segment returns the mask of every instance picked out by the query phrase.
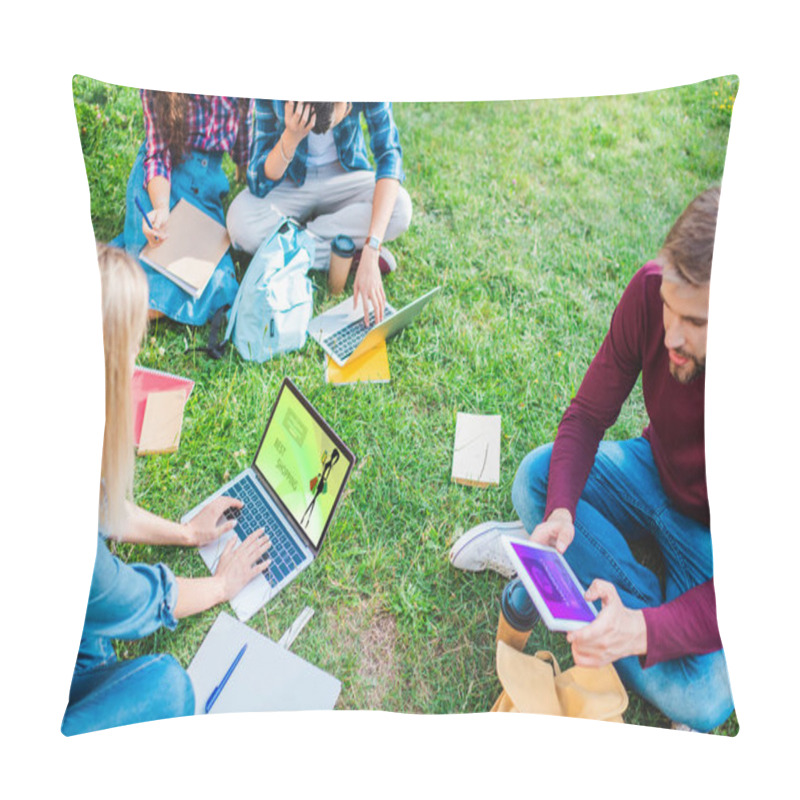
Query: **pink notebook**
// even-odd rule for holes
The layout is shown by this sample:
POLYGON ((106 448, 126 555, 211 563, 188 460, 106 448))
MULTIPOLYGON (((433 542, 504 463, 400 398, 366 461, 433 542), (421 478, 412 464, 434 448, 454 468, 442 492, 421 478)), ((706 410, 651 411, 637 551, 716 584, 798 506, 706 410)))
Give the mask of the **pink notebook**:
POLYGON ((179 377, 169 373, 147 368, 135 366, 132 382, 132 410, 134 421, 134 444, 138 447, 140 440, 145 411, 147 397, 149 393, 173 390, 179 388, 183 389, 187 400, 194 386, 194 382, 187 378, 179 377))

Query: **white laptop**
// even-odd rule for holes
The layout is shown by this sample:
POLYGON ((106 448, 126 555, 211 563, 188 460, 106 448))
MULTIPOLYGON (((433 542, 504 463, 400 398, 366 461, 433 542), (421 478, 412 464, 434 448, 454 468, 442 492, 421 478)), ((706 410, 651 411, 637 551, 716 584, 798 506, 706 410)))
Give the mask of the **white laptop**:
POLYGON ((238 498, 245 504, 241 510, 229 509, 224 516, 237 519, 237 526, 219 539, 200 548, 201 556, 213 574, 227 542, 236 535, 241 540, 262 526, 272 543, 265 557, 272 561, 268 570, 254 579, 230 601, 238 619, 246 621, 289 583, 316 558, 355 461, 353 454, 291 381, 286 377, 282 384, 251 466, 238 475, 185 515, 181 521, 185 523, 210 501, 221 495, 238 498))
POLYGON ((340 366, 344 366, 350 359, 355 358, 394 336, 413 321, 441 287, 436 287, 398 311, 387 303, 385 307, 383 320, 379 325, 374 325, 374 310, 370 309, 369 316, 370 326, 364 326, 364 312, 360 302, 354 310, 352 296, 311 320, 308 329, 309 335, 317 341, 331 358, 340 366))

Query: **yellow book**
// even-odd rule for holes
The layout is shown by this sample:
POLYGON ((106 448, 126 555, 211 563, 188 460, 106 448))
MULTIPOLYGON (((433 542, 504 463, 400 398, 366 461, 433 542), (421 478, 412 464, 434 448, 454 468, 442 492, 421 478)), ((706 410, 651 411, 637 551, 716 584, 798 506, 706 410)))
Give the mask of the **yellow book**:
POLYGON ((385 342, 381 342, 378 346, 350 361, 342 367, 338 366, 331 358, 327 356, 326 379, 328 383, 340 385, 351 384, 359 382, 373 382, 384 383, 389 382, 390 378, 387 349, 385 342))

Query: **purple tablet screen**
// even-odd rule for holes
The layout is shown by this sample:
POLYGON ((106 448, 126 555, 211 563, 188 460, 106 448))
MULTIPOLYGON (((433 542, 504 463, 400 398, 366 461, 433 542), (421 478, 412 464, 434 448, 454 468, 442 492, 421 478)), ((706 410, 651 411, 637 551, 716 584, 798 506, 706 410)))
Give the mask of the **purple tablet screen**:
POLYGON ((566 571, 555 553, 536 549, 511 543, 512 547, 524 566, 533 583, 544 600, 553 617, 560 619, 591 622, 594 617, 579 589, 566 571))

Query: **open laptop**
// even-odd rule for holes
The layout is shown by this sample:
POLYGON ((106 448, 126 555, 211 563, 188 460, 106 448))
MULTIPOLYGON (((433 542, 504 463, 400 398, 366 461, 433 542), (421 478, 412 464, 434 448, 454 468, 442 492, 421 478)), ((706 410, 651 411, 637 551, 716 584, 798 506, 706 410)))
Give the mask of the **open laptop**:
POLYGON ((185 515, 180 521, 186 522, 215 497, 223 495, 240 499, 245 504, 241 510, 230 509, 224 513, 229 518, 237 518, 237 526, 219 539, 200 548, 200 555, 213 574, 228 540, 235 536, 242 540, 262 526, 272 543, 265 557, 271 559, 270 567, 246 586, 230 602, 239 619, 245 621, 287 585, 317 557, 356 458, 289 378, 284 378, 251 467, 242 472, 185 515))
POLYGON ((413 321, 441 287, 436 287, 398 311, 387 303, 385 307, 383 322, 374 326, 374 309, 369 310, 369 326, 365 326, 363 309, 360 303, 354 310, 352 296, 311 320, 308 327, 308 334, 317 341, 331 358, 340 366, 344 366, 350 359, 355 358, 394 336, 413 321))

